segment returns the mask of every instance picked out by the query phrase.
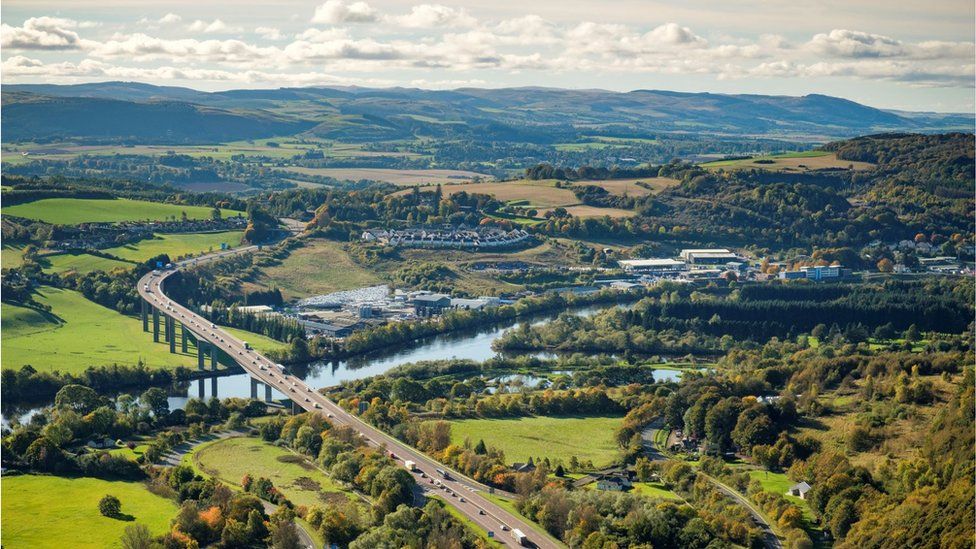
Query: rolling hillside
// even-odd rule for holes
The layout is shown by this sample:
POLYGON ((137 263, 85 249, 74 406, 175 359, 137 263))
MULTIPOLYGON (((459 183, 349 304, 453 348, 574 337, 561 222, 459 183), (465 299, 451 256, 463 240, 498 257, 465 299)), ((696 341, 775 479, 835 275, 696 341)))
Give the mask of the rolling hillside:
POLYGON ((663 133, 769 137, 818 140, 884 131, 952 129, 971 122, 966 116, 925 113, 896 113, 829 96, 809 95, 802 97, 671 92, 656 90, 638 90, 624 93, 601 90, 575 90, 551 88, 461 89, 445 91, 398 88, 285 88, 274 90, 236 90, 209 93, 183 88, 132 83, 111 82, 68 86, 46 85, 8 85, 3 92, 3 122, 9 141, 57 138, 111 138, 141 142, 209 142, 306 132, 319 137, 356 142, 420 137, 537 143, 554 143, 584 135, 639 137, 663 133))

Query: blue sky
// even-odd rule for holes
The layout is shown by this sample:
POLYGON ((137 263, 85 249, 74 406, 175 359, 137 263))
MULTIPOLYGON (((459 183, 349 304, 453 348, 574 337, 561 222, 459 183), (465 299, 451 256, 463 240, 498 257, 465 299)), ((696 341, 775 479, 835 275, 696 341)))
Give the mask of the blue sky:
POLYGON ((321 85, 408 86, 428 88, 497 87, 532 85, 622 90, 644 89, 797 95, 821 92, 884 108, 939 111, 974 112, 975 47, 973 1, 836 0, 727 0, 723 2, 620 0, 606 3, 564 0, 425 3, 405 0, 249 1, 4 0, 2 7, 2 83, 68 83, 114 80, 139 81, 209 90, 321 85))

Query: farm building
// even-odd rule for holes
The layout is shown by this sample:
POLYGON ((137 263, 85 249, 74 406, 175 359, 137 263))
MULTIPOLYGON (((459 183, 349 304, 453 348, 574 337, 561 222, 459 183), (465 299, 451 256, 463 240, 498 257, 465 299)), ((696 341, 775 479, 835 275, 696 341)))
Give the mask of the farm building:
POLYGON ((802 481, 796 484, 795 484, 788 489, 787 495, 790 495, 798 497, 802 499, 806 499, 808 493, 811 489, 811 486, 806 481, 802 481))

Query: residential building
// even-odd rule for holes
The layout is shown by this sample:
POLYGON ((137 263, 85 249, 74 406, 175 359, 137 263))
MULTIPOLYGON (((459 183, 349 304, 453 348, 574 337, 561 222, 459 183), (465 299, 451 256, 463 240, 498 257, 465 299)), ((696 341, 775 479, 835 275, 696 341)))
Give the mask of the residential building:
POLYGON ((628 475, 619 473, 610 473, 612 474, 601 475, 597 480, 597 489, 608 491, 625 491, 631 489, 633 486, 632 482, 628 475))

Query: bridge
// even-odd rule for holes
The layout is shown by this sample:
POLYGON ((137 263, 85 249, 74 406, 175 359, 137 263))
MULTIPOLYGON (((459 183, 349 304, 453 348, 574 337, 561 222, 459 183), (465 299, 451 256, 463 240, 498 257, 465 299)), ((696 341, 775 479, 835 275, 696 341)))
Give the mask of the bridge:
POLYGON ((215 253, 176 263, 169 267, 148 273, 138 281, 138 291, 142 301, 141 317, 144 332, 150 332, 150 318, 154 342, 162 339, 169 344, 169 352, 175 353, 178 339, 182 353, 188 351, 188 337, 196 341, 198 369, 204 370, 209 362, 210 368, 216 370, 218 353, 226 355, 251 377, 251 398, 258 398, 259 388, 263 385, 265 401, 271 401, 273 388, 284 394, 298 407, 308 412, 324 414, 332 424, 349 426, 358 431, 367 443, 389 453, 402 467, 407 460, 415 464, 411 472, 421 490, 427 493, 440 493, 444 501, 476 525, 493 534, 498 541, 508 546, 530 546, 553 549, 563 545, 544 535, 522 518, 502 508, 482 495, 487 487, 454 471, 419 451, 367 424, 306 384, 302 379, 288 374, 285 368, 271 361, 222 328, 168 297, 164 292, 164 282, 185 268, 224 257, 253 250, 256 245, 215 253), (518 530, 528 538, 519 543, 513 533, 518 530), (449 472, 449 479, 438 471, 449 472))

